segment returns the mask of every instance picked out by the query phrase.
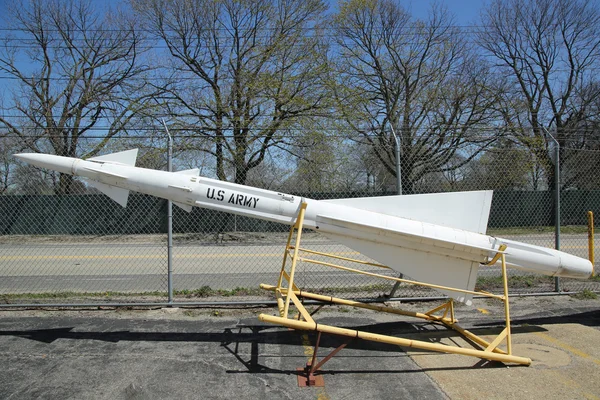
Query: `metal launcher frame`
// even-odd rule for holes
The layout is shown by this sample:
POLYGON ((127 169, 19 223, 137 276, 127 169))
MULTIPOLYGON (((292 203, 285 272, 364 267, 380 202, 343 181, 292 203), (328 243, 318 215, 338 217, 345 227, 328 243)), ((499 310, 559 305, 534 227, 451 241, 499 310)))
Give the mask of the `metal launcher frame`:
POLYGON ((485 265, 492 265, 501 259, 502 271, 503 295, 498 295, 483 291, 472 291, 425 283, 368 272, 331 263, 307 258, 304 254, 321 256, 376 267, 390 269, 383 265, 300 248, 306 203, 302 203, 296 222, 290 229, 277 286, 261 284, 260 288, 275 292, 280 317, 260 313, 259 320, 298 330, 313 331, 319 332, 311 362, 303 369, 307 376, 304 385, 315 385, 314 374, 326 362, 354 338, 431 351, 464 355, 500 362, 527 365, 531 365, 531 359, 512 355, 508 288, 506 267, 504 250, 506 246, 502 245, 493 259, 485 265), (452 298, 439 306, 422 313, 409 311, 311 293, 300 289, 294 282, 296 268, 298 261, 311 263, 346 271, 389 280, 437 289, 441 289, 497 299, 503 302, 505 313, 505 328, 495 339, 489 342, 460 326, 455 316, 454 303, 452 298), (317 323, 302 303, 303 298, 319 301, 325 303, 336 304, 418 318, 447 327, 456 331, 479 348, 466 348, 403 338, 343 328, 317 323), (348 337, 348 341, 334 350, 318 363, 316 357, 322 333, 348 337), (290 318, 290 307, 293 303, 298 312, 297 318, 290 318), (505 351, 499 347, 504 341, 506 344, 505 351), (295 245, 290 245, 295 232, 295 245), (285 267, 291 264, 288 272, 285 267))

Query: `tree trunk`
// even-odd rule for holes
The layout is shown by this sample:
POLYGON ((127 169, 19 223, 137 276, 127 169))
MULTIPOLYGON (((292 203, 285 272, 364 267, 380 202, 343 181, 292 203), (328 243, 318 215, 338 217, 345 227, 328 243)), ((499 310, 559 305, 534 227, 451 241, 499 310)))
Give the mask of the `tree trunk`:
POLYGON ((58 195, 71 194, 72 189, 74 177, 70 175, 62 173, 61 173, 59 177, 59 184, 57 192, 58 195))

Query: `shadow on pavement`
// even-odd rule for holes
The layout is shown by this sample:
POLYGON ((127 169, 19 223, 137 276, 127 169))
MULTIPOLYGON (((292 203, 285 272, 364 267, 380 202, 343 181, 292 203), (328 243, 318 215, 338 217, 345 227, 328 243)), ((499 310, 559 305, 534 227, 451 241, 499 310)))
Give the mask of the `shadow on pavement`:
MULTIPOLYGON (((528 317, 510 320, 512 325, 539 325, 562 324, 571 324, 575 323, 590 327, 596 327, 600 326, 600 310, 590 311, 559 316, 539 317, 528 317)), ((497 325, 502 322, 495 321, 487 323, 479 323, 475 326, 486 326, 497 325)))
MULTIPOLYGON (((8 330, 0 331, 0 336, 13 336, 50 344, 60 339, 99 341, 117 343, 122 341, 167 342, 211 342, 218 343, 244 366, 246 370, 228 370, 227 373, 273 373, 298 375, 297 370, 274 369, 259 363, 259 344, 272 344, 310 347, 316 342, 315 332, 299 332, 271 325, 255 325, 237 325, 226 328, 220 332, 189 332, 167 331, 155 332, 122 330, 116 331, 80 331, 78 326, 25 330, 8 330), (247 350, 242 356, 239 350, 241 344, 250 344, 249 360, 247 350)), ((388 322, 353 326, 347 328, 394 336, 398 336, 432 342, 439 342, 443 339, 462 337, 457 333, 435 324, 426 323, 388 322)), ((350 358, 370 358, 407 356, 404 350, 398 346, 383 343, 361 340, 352 340, 340 354, 351 351, 350 358), (359 354, 355 351, 366 351, 359 354)), ((398 370, 354 369, 350 367, 343 370, 327 369, 318 373, 325 374, 375 373, 388 374, 414 372, 423 372, 419 368, 398 370)), ((319 356, 322 357, 345 342, 347 338, 331 335, 322 335, 319 356)), ((464 369, 499 368, 505 366, 501 363, 482 360, 475 362, 473 366, 433 368, 424 371, 464 369)), ((519 321, 519 323, 527 322, 530 326, 514 326, 513 334, 546 330, 533 325, 537 323, 548 323, 545 318, 534 320, 519 321)), ((479 335, 498 334, 503 327, 472 328, 471 331, 479 335)), ((303 359, 300 363, 306 362, 306 356, 297 356, 303 359)), ((461 345, 455 340, 454 345, 461 345)))

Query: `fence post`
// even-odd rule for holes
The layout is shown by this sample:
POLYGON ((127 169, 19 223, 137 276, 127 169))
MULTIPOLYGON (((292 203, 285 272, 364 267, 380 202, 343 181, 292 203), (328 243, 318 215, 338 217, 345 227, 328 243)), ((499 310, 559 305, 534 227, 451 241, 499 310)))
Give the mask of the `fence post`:
MULTIPOLYGON (((173 246, 172 241, 172 222, 173 218, 172 211, 172 201, 168 199, 167 206, 167 257, 168 275, 167 279, 168 283, 168 303, 173 303, 173 282, 172 275, 173 271, 172 264, 172 250, 173 246)), ((167 167, 168 172, 172 172, 172 159, 173 141, 166 124, 163 118, 162 120, 163 124, 168 137, 167 167)))
POLYGON ((395 147, 396 167, 397 195, 403 195, 402 190, 401 167, 401 144, 400 140, 396 134, 392 123, 390 120, 390 124, 395 143, 395 147))
MULTIPOLYGON (((542 125, 542 128, 555 144, 555 213, 555 249, 560 251, 560 224, 561 220, 560 195, 560 145, 556 138, 544 127, 542 125)), ((560 278, 556 276, 554 280, 555 286, 555 292, 561 292, 560 278)))
MULTIPOLYGON (((401 167, 401 142, 399 138, 396 134, 394 129, 393 124, 390 119, 390 124, 392 132, 395 142, 396 169, 397 187, 397 195, 403 195, 402 190, 401 167)), ((394 285, 389 295, 390 299, 394 297, 396 292, 399 287, 400 283, 398 280, 394 285)), ((401 279, 404 277, 401 272, 398 277, 401 279)))

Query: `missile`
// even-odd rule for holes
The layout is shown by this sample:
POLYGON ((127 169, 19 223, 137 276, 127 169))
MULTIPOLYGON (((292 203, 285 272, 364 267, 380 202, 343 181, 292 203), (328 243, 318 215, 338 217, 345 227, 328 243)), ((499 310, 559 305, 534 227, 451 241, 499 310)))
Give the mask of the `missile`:
MULTIPOLYGON (((90 158, 86 160, 45 154, 30 153, 16 154, 16 158, 35 166, 85 178, 89 183, 125 208, 130 190, 170 200, 176 205, 189 213, 194 206, 291 225, 295 223, 302 203, 306 203, 304 227, 320 232, 329 238, 418 281, 443 286, 473 291, 480 264, 487 263, 497 254, 502 244, 506 245, 505 256, 507 266, 551 276, 585 279, 593 275, 593 267, 590 261, 561 251, 486 235, 487 226, 493 191, 480 191, 326 200, 317 200, 201 177, 198 169, 170 172, 135 167, 137 149, 90 158)), ((472 295, 444 290, 439 291, 455 299, 470 304, 472 295)))

